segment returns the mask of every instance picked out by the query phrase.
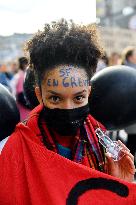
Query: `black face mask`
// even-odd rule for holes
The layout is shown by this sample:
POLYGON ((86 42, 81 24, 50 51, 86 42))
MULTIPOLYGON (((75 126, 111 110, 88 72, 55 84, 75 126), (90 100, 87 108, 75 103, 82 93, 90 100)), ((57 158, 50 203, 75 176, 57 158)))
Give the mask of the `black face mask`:
POLYGON ((72 109, 60 109, 56 108, 54 109, 50 109, 46 107, 43 108, 43 116, 46 122, 48 127, 51 128, 59 134, 63 136, 74 135, 76 135, 77 131, 78 128, 83 125, 85 120, 89 113, 89 108, 88 104, 86 105, 78 108, 72 109))

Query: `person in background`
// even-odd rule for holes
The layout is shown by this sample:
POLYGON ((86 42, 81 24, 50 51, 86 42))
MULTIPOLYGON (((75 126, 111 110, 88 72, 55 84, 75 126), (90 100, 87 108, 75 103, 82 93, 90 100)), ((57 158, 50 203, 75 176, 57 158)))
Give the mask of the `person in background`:
POLYGON ((28 61, 26 57, 20 57, 18 60, 18 65, 19 69, 18 73, 15 74, 10 84, 10 85, 12 89, 12 93, 15 97, 17 102, 17 105, 19 109, 20 113, 20 117, 21 121, 22 121, 27 118, 28 115, 30 111, 29 106, 28 106, 24 96, 24 91, 23 87, 25 75, 26 70, 28 66, 28 61))
POLYGON ((8 71, 7 66, 3 64, 4 65, 0 65, 0 83, 5 87, 11 92, 10 82, 12 78, 12 74, 8 71))
POLYGON ((122 53, 121 64, 124 65, 129 66, 135 68, 136 68, 136 48, 131 46, 129 46, 125 48, 122 53))
POLYGON ((15 75, 18 71, 19 68, 16 62, 12 62, 11 64, 10 62, 10 72, 13 74, 11 75, 15 75))
POLYGON ((117 52, 113 52, 113 54, 112 52, 109 58, 109 66, 112 66, 117 65, 121 62, 119 62, 120 60, 120 56, 117 52))

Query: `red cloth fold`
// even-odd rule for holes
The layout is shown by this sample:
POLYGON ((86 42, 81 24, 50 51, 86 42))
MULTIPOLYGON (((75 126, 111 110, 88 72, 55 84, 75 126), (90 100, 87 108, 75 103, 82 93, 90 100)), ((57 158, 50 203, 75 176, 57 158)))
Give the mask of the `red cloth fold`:
POLYGON ((131 183, 126 182, 89 168, 83 165, 76 163, 65 158, 52 151, 46 149, 38 135, 40 135, 40 131, 34 122, 36 123, 36 117, 38 114, 39 106, 35 111, 31 113, 31 118, 33 118, 33 125, 29 120, 28 127, 21 123, 17 125, 15 132, 11 135, 0 156, 0 205, 67 205, 71 204, 72 205, 76 204, 81 205, 112 205, 116 203, 122 205, 136 205, 136 185, 131 183), (91 186, 88 189, 88 182, 91 186), (115 193, 115 191, 120 193, 121 194, 115 193))

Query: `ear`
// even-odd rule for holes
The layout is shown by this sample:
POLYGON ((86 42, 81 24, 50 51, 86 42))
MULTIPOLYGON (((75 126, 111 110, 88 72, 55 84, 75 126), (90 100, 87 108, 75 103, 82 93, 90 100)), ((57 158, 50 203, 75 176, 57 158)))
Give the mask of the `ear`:
POLYGON ((41 92, 40 88, 37 86, 35 88, 35 93, 38 100, 40 104, 43 104, 41 92))

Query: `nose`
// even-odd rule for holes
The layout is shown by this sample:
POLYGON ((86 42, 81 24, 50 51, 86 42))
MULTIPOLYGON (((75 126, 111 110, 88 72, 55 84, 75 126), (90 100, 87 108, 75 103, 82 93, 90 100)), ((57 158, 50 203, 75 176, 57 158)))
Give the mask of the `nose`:
POLYGON ((61 106, 61 109, 73 109, 74 107, 73 102, 70 101, 72 100, 67 100, 63 102, 61 106))

